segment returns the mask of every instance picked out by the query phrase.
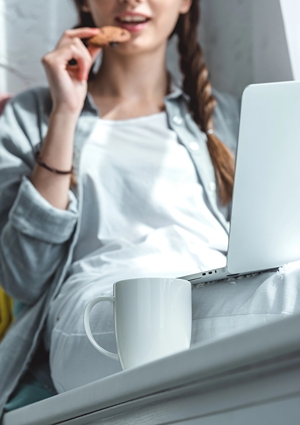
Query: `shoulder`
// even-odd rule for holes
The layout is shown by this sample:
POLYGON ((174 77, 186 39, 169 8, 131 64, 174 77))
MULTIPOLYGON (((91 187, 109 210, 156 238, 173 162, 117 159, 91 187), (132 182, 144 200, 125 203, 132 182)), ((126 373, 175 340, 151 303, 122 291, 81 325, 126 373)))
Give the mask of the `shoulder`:
POLYGON ((239 98, 232 95, 226 92, 221 92, 215 89, 212 89, 212 93, 215 98, 217 102, 216 111, 217 114, 221 114, 229 123, 235 123, 235 124, 239 122, 240 114, 241 102, 239 98))
POLYGON ((213 88, 212 93, 217 103, 214 114, 214 119, 215 131, 219 138, 234 152, 236 151, 238 136, 240 116, 240 110, 241 104, 240 99, 230 94, 225 92, 221 92, 213 88))
MULTIPOLYGON (((216 101, 216 106, 213 117, 215 132, 221 141, 226 144, 235 155, 236 151, 238 138, 240 115, 240 99, 228 93, 219 91, 213 88, 212 93, 216 101)), ((189 116, 188 108, 189 96, 182 92, 181 98, 177 98, 181 100, 181 111, 182 115, 189 116)))

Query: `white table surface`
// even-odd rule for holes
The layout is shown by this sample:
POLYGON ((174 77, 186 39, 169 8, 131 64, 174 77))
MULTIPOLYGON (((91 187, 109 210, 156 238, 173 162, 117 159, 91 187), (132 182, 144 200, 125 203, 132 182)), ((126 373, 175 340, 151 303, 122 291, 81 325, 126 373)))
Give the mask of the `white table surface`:
POLYGON ((3 425, 106 424, 175 424, 227 425, 244 424, 300 425, 300 314, 283 320, 205 344, 199 344, 189 350, 129 371, 122 372, 90 384, 8 413, 4 416, 3 425))

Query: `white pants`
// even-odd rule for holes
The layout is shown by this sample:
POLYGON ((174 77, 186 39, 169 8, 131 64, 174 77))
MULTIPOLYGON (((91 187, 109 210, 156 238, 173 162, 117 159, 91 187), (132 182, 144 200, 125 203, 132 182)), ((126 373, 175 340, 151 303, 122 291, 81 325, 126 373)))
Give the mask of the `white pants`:
MULTIPOLYGON (((263 325, 289 316, 300 312, 300 267, 298 262, 282 267, 277 273, 266 273, 214 283, 203 286, 193 286, 193 314, 192 345, 202 342, 206 342, 254 327, 263 325)), ((111 293, 111 284, 99 287, 97 283, 84 284, 84 291, 80 283, 74 286, 73 291, 77 296, 68 293, 68 288, 63 288, 60 308, 55 310, 49 318, 46 339, 50 340, 50 363, 53 381, 58 393, 92 382, 122 370, 119 362, 112 360, 99 353, 91 344, 85 334, 83 323, 83 313, 85 306, 90 299, 100 295, 111 293), (66 308, 68 300, 72 300, 72 308, 66 308), (64 296, 64 290, 69 295, 64 296)), ((107 303, 102 303, 93 309, 91 317, 91 327, 97 341, 110 351, 116 352, 112 306, 107 303)))

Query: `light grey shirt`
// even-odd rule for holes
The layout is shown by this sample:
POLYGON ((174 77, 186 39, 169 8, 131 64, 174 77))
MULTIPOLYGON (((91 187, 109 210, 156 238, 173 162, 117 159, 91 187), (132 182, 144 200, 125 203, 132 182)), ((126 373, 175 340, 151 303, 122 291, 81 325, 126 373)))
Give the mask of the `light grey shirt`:
MULTIPOLYGON (((0 281, 6 292, 16 299, 24 303, 24 307, 0 345, 0 413, 9 396, 19 381, 20 377, 28 366, 40 341, 50 302, 59 292, 70 266, 80 227, 82 196, 80 161, 82 147, 96 124, 99 114, 89 95, 88 95, 77 125, 74 143, 74 166, 78 179, 78 188, 69 191, 70 202, 67 210, 63 211, 52 207, 34 188, 29 179, 35 163, 34 155, 47 132, 49 116, 52 106, 48 88, 36 88, 25 92, 17 96, 8 104, 0 121, 0 281)), ((206 137, 194 122, 187 108, 187 97, 177 88, 165 100, 167 118, 169 127, 176 132, 178 139, 187 150, 194 164, 199 181, 203 188, 204 198, 209 209, 226 231, 231 207, 221 208, 217 198, 215 175, 206 144, 206 137)), ((213 91, 218 103, 214 116, 215 128, 216 133, 233 152, 236 148, 239 119, 239 102, 231 96, 213 91)))

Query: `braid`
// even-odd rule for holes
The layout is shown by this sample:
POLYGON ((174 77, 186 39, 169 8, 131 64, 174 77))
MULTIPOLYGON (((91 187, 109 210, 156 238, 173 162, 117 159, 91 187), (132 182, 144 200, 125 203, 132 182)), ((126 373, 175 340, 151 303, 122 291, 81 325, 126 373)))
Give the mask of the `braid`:
POLYGON ((183 90, 190 97, 189 108, 195 121, 201 129, 207 136, 207 144, 209 152, 215 171, 219 195, 222 204, 227 204, 232 198, 234 171, 234 158, 231 152, 219 139, 213 132, 213 115, 216 105, 216 101, 211 92, 211 85, 209 81, 209 74, 204 60, 204 56, 201 48, 198 42, 198 25, 200 14, 198 0, 193 0, 190 10, 187 14, 180 16, 174 32, 178 35, 178 49, 181 57, 180 62, 180 66, 184 77, 183 82, 183 90))

